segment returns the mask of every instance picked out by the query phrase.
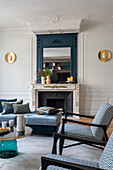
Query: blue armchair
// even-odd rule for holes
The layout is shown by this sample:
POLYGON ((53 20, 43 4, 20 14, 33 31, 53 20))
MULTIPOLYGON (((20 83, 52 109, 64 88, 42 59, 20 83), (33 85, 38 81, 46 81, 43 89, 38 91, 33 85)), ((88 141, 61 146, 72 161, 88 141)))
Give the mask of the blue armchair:
MULTIPOLYGON (((67 119, 67 113, 65 119, 62 120, 62 125, 60 128, 58 133, 60 134, 64 134, 65 137, 60 139, 59 150, 60 154, 62 154, 63 148, 65 148, 82 144, 86 144, 91 146, 101 148, 101 149, 103 148, 99 146, 105 146, 108 140, 107 134, 106 132, 112 120, 113 116, 113 107, 111 104, 106 103, 102 104, 97 113, 95 117, 86 115, 77 114, 75 113, 70 113, 73 115, 84 117, 88 118, 93 119, 92 123, 83 122, 70 119, 67 119), (67 146, 64 146, 64 141, 65 139, 69 139, 74 141, 78 141, 78 143, 76 142, 75 144, 67 146), (69 124, 70 123, 72 124, 69 124)), ((57 139, 54 139, 53 153, 56 153, 56 147, 55 145, 57 141, 57 139)))
MULTIPOLYGON (((107 170, 111 170, 113 167, 113 133, 112 133, 105 147, 103 152, 102 153, 100 158, 99 163, 91 161, 80 159, 72 158, 64 156, 54 154, 50 154, 44 157, 41 157, 41 169, 44 170, 65 170, 69 169, 76 170, 100 170, 104 169, 107 170)), ((56 134, 55 134, 56 136, 58 135, 56 134)))

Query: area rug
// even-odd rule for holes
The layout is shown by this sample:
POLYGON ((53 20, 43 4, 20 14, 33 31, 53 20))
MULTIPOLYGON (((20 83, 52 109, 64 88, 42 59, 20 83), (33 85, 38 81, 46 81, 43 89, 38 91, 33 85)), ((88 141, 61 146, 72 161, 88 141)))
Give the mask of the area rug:
MULTIPOLYGON (((16 157, 7 159, 0 159, 0 170, 38 170, 40 166, 41 159, 40 158, 45 155, 51 153, 53 141, 53 137, 52 136, 42 135, 32 135, 25 138, 19 139, 17 140, 18 144, 18 149, 19 153, 16 157)), ((100 149, 93 148, 89 146, 84 145, 80 145, 82 146, 79 146, 68 148, 63 151, 63 155, 72 157, 84 159, 98 162, 99 159, 102 152, 100 149)), ((70 141, 66 141, 66 143, 70 143, 70 141)))

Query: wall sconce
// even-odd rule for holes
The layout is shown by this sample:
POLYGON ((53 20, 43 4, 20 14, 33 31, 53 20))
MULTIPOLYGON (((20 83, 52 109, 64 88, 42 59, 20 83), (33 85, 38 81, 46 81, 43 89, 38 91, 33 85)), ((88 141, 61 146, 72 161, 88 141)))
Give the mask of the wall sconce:
POLYGON ((111 56, 111 55, 110 51, 106 50, 101 50, 98 55, 99 59, 104 62, 105 62, 109 60, 110 60, 111 56))
POLYGON ((11 63, 13 63, 16 59, 16 57, 14 53, 12 52, 8 52, 5 56, 5 58, 6 62, 11 63))

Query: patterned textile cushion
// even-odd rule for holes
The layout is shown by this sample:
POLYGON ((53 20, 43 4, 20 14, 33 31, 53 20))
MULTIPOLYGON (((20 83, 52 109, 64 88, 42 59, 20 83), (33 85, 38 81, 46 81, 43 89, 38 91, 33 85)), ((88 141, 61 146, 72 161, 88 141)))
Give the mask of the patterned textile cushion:
POLYGON ((99 162, 99 167, 103 169, 108 169, 106 170, 110 169, 110 166, 113 165, 113 131, 107 143, 101 156, 99 162))
POLYGON ((13 107, 12 103, 4 102, 2 102, 3 108, 3 113, 2 114, 14 113, 13 107))
MULTIPOLYGON (((13 106, 14 102, 1 102, 3 107, 3 113, 2 114, 14 113, 14 111, 13 106)), ((22 104, 23 102, 23 100, 18 100, 20 101, 15 102, 15 104, 22 104)))
POLYGON ((64 168, 52 165, 49 165, 46 170, 72 170, 70 169, 64 168))
POLYGON ((16 102, 17 100, 17 98, 13 99, 7 99, 4 101, 9 102, 16 102))
MULTIPOLYGON (((91 131, 91 128, 84 126, 69 124, 65 124, 64 128, 65 127, 64 129, 65 133, 65 134, 79 137, 88 138, 94 139, 94 137, 91 131)), ((58 132, 59 133, 61 133, 62 126, 60 126, 60 128, 58 132)))
POLYGON ((0 112, 4 111, 3 110, 3 108, 1 102, 4 102, 6 100, 4 99, 0 99, 0 112))
POLYGON ((22 105, 18 104, 13 104, 14 113, 18 114, 29 113, 31 112, 29 107, 29 103, 25 104, 20 104, 22 105))
POLYGON ((98 168, 99 166, 100 165, 96 162, 85 160, 73 158, 68 157, 59 155, 51 154, 49 154, 45 156, 53 159, 62 161, 71 163, 81 165, 92 167, 98 168))
MULTIPOLYGON (((113 117, 113 106, 107 103, 104 103, 99 109, 92 123, 104 125, 108 125, 106 126, 109 127, 109 123, 110 124, 113 117)), ((91 129, 92 132, 94 137, 96 138, 94 139, 100 140, 104 139, 103 138, 104 133, 102 129, 103 128, 100 128, 92 126, 91 129)))
POLYGON ((0 99, 0 112, 4 111, 3 110, 3 108, 1 102, 6 102, 4 101, 9 102, 16 102, 18 100, 16 99, 0 99))
POLYGON ((19 100, 15 103, 19 104, 23 104, 23 100, 21 100, 23 99, 19 100))
POLYGON ((33 112, 36 113, 46 115, 53 115, 59 112, 59 110, 58 110, 53 107, 50 107, 44 106, 39 108, 35 111, 33 112))

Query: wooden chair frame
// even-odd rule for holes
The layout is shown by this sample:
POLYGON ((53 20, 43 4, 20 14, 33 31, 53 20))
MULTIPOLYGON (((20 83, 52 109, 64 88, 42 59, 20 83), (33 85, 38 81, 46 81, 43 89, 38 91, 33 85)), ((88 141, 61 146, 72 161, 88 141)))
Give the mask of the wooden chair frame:
POLYGON ((107 131, 107 127, 106 125, 102 125, 90 123, 84 122, 73 120, 67 119, 67 115, 69 114, 77 116, 82 117, 93 119, 94 119, 94 116, 84 115, 73 113, 66 113, 66 115, 64 119, 62 119, 62 127, 61 134, 54 134, 54 141, 53 146, 52 153, 56 154, 57 152, 56 148, 57 142, 57 140, 60 139, 59 148, 59 154, 61 155, 64 147, 65 148, 79 145, 84 144, 90 145, 91 146, 96 147, 100 149, 105 149, 102 147, 100 146, 104 146, 104 148, 106 144, 108 140, 108 137, 106 131, 107 131), (66 123, 68 122, 78 124, 89 126, 101 127, 103 129, 104 133, 104 140, 102 141, 96 140, 98 139, 93 139, 81 137, 75 137, 70 135, 66 135, 64 131, 65 122, 66 123), (71 145, 65 146, 63 146, 64 144, 64 140, 66 139, 75 141, 79 142, 71 145))

